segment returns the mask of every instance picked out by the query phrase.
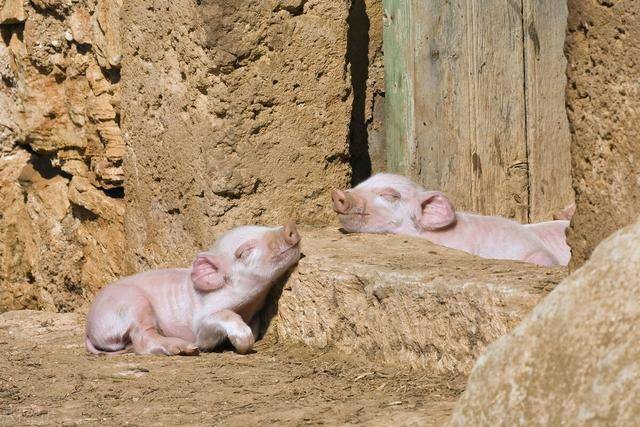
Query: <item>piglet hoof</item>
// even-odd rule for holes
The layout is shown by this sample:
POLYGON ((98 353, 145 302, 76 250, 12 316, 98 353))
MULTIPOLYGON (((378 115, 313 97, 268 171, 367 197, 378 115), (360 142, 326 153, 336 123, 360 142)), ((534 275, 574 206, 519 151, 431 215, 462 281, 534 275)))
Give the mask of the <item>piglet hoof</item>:
POLYGON ((234 346, 238 354, 244 354, 242 355, 249 353, 253 347, 254 341, 253 337, 251 337, 241 341, 242 342, 237 342, 234 346))
POLYGON ((199 350, 196 344, 192 343, 176 338, 169 338, 169 342, 166 348, 168 355, 198 356, 199 350))
POLYGON ((239 354, 245 354, 249 352, 255 343, 255 339, 253 334, 250 328, 246 325, 236 333, 229 334, 228 339, 239 354))
POLYGON ((199 355, 199 351, 198 347, 194 344, 190 344, 188 345, 183 347, 180 352, 179 355, 188 356, 197 356, 199 355))

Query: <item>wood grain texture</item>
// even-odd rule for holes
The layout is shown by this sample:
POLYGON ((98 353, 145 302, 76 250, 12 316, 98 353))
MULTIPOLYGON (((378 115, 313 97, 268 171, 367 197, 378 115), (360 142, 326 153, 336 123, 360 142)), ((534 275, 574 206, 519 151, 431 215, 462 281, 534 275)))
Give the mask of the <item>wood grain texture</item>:
POLYGON ((524 17, 523 22, 525 37, 525 92, 527 116, 527 140, 529 164, 530 220, 534 222, 549 219, 550 213, 572 203, 574 198, 571 182, 570 134, 566 112, 564 95, 566 83, 566 61, 563 51, 567 20, 567 2, 555 0, 523 0, 524 17))
POLYGON ((383 40, 385 79, 385 131, 387 143, 387 167, 392 171, 403 173, 407 167, 407 161, 411 156, 414 145, 414 126, 413 87, 416 77, 413 73, 414 68, 413 41, 413 25, 412 2, 404 0, 383 0, 383 40))
POLYGON ((415 86, 417 156, 412 161, 408 172, 429 188, 442 189, 449 194, 459 208, 489 214, 497 214, 523 221, 527 220, 527 183, 523 81, 521 13, 509 3, 497 0, 490 0, 480 5, 473 0, 457 0, 449 2, 427 2, 415 0, 424 7, 415 6, 416 72, 418 76, 415 86))
POLYGON ((549 218, 551 212, 571 202, 568 128, 564 105, 564 61, 562 48, 566 18, 565 1, 543 0, 486 0, 481 3, 474 0, 453 0, 445 2, 426 0, 397 1, 387 0, 385 10, 400 17, 385 22, 385 57, 388 154, 389 170, 411 176, 428 188, 446 191, 459 209, 508 217, 524 222, 549 218))

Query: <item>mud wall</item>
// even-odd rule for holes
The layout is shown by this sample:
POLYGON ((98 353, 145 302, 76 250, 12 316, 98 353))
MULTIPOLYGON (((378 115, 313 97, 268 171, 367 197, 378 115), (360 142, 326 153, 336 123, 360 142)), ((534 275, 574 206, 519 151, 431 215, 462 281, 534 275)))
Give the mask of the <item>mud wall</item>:
POLYGON ((119 127, 120 88, 119 81, 120 52, 118 26, 119 7, 117 1, 84 0, 74 1, 34 0, 30 2, 7 0, 0 4, 0 152, 0 311, 10 308, 41 308, 62 311, 70 310, 82 302, 87 296, 122 272, 123 212, 122 188, 124 175, 122 168, 124 146, 119 127))
POLYGON ((125 165, 127 257, 127 270, 132 271, 162 265, 173 265, 189 262, 195 252, 210 244, 218 232, 236 224, 255 223, 278 224, 289 218, 306 223, 321 223, 333 220, 327 195, 331 187, 347 185, 350 179, 348 152, 350 116, 353 98, 347 53, 347 20, 351 2, 243 0, 239 1, 156 1, 151 8, 146 1, 126 1, 123 12, 124 50, 122 79, 123 103, 123 129, 128 150, 125 165))
POLYGON ((574 269, 583 264, 597 244, 614 231, 633 222, 640 211, 640 143, 640 87, 638 68, 640 64, 640 47, 637 42, 640 37, 640 3, 631 0, 611 1, 601 0, 589 2, 568 0, 569 16, 566 50, 568 61, 567 109, 572 136, 572 170, 577 210, 567 234, 573 255, 570 267, 574 269))

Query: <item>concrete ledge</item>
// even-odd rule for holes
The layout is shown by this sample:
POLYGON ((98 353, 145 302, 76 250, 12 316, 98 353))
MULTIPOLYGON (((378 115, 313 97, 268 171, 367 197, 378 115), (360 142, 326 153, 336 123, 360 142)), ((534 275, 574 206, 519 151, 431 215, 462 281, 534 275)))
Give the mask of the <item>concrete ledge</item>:
POLYGON ((280 340, 303 343, 318 349, 333 348, 351 355, 392 364, 402 364, 425 369, 435 374, 468 374, 475 360, 488 344, 509 331, 559 282, 566 276, 566 268, 543 268, 519 262, 487 260, 435 245, 422 239, 388 235, 342 234, 334 229, 303 229, 303 252, 305 256, 282 289, 276 291, 276 299, 270 313, 274 316, 269 331, 280 340))

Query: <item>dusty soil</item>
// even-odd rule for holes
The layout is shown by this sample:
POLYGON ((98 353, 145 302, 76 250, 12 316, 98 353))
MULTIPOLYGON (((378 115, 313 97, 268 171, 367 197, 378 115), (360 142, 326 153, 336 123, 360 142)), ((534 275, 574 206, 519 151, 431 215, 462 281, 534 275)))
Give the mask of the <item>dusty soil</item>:
POLYGON ((29 311, 16 311, 0 314, 0 425, 38 425, 47 424, 82 425, 99 423, 140 425, 205 424, 244 425, 275 423, 280 425, 325 424, 359 424, 374 425, 403 424, 440 425, 445 422, 465 380, 460 377, 431 377, 420 371, 384 368, 353 362, 343 356, 330 352, 314 352, 305 347, 285 346, 270 339, 259 342, 253 354, 242 356, 229 351, 205 354, 197 357, 153 357, 130 355, 111 357, 94 357, 86 354, 82 343, 83 317, 79 313, 63 314, 29 311))

